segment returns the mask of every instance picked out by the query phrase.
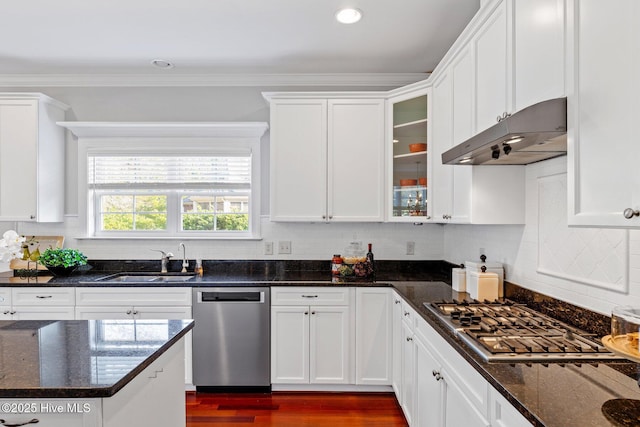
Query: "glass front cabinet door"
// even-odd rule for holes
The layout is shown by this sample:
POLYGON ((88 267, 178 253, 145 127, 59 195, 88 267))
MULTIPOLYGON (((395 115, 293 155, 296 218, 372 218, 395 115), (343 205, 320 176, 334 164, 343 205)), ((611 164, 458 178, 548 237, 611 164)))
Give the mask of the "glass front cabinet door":
POLYGON ((428 141, 429 89, 425 89, 404 94, 389 99, 388 106, 388 115, 390 122, 388 135, 389 177, 389 206, 388 217, 389 221, 421 223, 429 220, 431 215, 428 186, 429 182, 429 171, 428 141))

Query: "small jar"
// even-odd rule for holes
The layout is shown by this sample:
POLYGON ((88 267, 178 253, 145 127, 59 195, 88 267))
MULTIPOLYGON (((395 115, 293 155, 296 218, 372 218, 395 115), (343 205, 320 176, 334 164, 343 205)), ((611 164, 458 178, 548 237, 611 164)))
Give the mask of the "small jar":
POLYGON ((338 254, 334 254, 332 259, 331 270, 332 271, 332 275, 339 275, 340 273, 340 268, 343 262, 342 256, 338 254))

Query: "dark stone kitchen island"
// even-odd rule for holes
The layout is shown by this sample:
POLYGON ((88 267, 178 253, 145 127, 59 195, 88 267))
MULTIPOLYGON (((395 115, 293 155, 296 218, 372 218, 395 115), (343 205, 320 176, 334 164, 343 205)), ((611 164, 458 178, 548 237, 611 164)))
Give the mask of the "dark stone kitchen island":
POLYGON ((194 325, 193 320, 80 320, 60 321, 38 320, 0 321, 0 421, 17 425, 43 422, 52 426, 104 427, 130 425, 145 426, 168 425, 176 426, 185 425, 184 386, 184 336, 194 325))

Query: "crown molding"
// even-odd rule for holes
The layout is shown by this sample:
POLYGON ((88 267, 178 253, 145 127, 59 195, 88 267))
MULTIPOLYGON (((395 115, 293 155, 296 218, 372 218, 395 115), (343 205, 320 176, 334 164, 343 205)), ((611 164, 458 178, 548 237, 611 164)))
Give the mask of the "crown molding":
POLYGON ((264 122, 83 122, 78 121, 74 122, 57 122, 56 124, 70 130, 77 138, 150 137, 245 137, 260 138, 268 128, 268 124, 264 122))
POLYGON ((163 75, 157 74, 0 74, 0 87, 164 87, 172 87, 243 86, 276 86, 280 87, 301 86, 311 87, 315 86, 384 87, 400 87, 427 78, 429 73, 328 73, 324 74, 167 74, 163 75))

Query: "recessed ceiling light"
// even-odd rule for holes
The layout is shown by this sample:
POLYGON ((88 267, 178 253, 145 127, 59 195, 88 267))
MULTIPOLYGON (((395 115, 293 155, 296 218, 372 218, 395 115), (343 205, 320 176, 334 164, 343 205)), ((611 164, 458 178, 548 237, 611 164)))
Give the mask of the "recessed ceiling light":
POLYGON ((352 24, 357 22, 361 20, 362 16, 362 12, 360 10, 353 8, 346 8, 338 11, 335 16, 338 22, 345 24, 352 24))
POLYGON ((152 65, 158 68, 165 69, 173 68, 174 64, 168 61, 160 59, 155 59, 151 61, 152 65))

